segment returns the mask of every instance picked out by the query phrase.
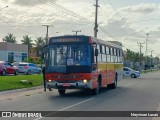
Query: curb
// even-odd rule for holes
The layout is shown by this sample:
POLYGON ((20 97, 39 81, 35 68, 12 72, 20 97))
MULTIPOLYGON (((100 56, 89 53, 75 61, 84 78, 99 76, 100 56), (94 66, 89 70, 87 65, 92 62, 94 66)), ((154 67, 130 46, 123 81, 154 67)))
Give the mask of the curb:
POLYGON ((38 87, 25 88, 19 89, 9 90, 0 92, 0 95, 2 95, 6 94, 19 92, 28 91, 32 90, 39 89, 43 88, 43 86, 36 86, 38 87))

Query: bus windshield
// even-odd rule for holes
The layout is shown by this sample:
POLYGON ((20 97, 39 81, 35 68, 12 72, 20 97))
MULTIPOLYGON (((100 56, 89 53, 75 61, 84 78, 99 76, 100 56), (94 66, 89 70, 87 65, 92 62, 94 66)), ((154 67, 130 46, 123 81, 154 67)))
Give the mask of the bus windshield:
POLYGON ((66 72, 67 67, 71 66, 75 66, 74 68, 76 72, 76 66, 91 66, 90 47, 89 45, 55 45, 50 47, 49 48, 50 53, 49 57, 50 55, 49 63, 48 67, 53 68, 54 68, 55 73, 56 72, 62 72, 62 71, 66 72))

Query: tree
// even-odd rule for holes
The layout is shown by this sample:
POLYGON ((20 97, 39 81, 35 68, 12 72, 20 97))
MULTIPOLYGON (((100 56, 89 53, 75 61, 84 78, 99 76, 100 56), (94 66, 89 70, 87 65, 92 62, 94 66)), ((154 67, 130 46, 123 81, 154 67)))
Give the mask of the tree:
MULTIPOLYGON (((132 62, 139 62, 140 56, 139 52, 134 52, 128 49, 124 52, 126 53, 124 59, 125 60, 132 62)), ((141 54, 141 58, 143 62, 145 58, 144 57, 142 53, 141 54)))
POLYGON ((31 39, 32 38, 27 35, 25 35, 24 37, 23 35, 23 40, 21 40, 22 44, 28 45, 28 56, 30 56, 32 45, 33 47, 33 42, 32 44, 33 40, 31 39))
POLYGON ((39 58, 41 56, 41 52, 42 48, 46 43, 44 39, 45 38, 39 37, 37 39, 36 37, 35 44, 36 50, 36 54, 39 58))
POLYGON ((6 35, 3 39, 4 42, 16 43, 17 41, 16 42, 16 37, 14 36, 12 35, 14 34, 8 33, 8 35, 6 35))

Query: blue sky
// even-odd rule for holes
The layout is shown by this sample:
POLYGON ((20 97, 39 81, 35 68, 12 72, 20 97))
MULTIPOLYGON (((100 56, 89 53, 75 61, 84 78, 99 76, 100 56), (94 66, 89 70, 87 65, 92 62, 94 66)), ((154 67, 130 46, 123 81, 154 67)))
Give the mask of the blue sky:
MULTIPOLYGON (((0 42, 4 38, 7 33, 13 33, 16 37, 18 43, 21 43, 21 40, 24 35, 29 35, 33 40, 39 37, 45 37, 46 32, 46 28, 41 25, 48 24, 54 26, 49 28, 49 37, 61 35, 75 34, 71 31, 76 30, 81 30, 80 34, 93 36, 94 21, 95 7, 92 5, 95 4, 95 0, 26 0, 0 0, 0 42), (8 4, 9 8, 1 9, 7 5, 8 4)), ((130 49, 136 52, 139 51, 139 47, 137 45, 137 41, 145 41, 146 37, 146 33, 150 33, 149 37, 148 50, 154 50, 154 56, 157 56, 159 54, 160 38, 160 2, 157 0, 99 0, 98 21, 99 27, 98 38, 106 40, 117 40, 123 43, 124 47, 130 49)), ((145 54, 145 44, 141 51, 145 54)))

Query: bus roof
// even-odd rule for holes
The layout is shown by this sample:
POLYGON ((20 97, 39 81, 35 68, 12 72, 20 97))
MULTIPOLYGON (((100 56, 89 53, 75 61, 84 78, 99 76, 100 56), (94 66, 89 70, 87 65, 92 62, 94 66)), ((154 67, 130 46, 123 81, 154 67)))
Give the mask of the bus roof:
MULTIPOLYGON (((79 35, 66 35, 62 36, 58 36, 52 37, 49 39, 49 43, 52 43, 53 38, 54 40, 58 39, 69 38, 87 38, 82 41, 88 42, 87 39, 88 41, 90 37, 91 42, 93 43, 106 45, 118 48, 122 48, 122 43, 118 41, 107 41, 97 38, 91 36, 79 35)), ((54 43, 59 42, 59 40, 55 41, 54 42, 54 43)))
POLYGON ((118 41, 107 41, 93 37, 91 37, 93 43, 94 42, 98 44, 101 44, 110 46, 122 49, 122 43, 118 41))

